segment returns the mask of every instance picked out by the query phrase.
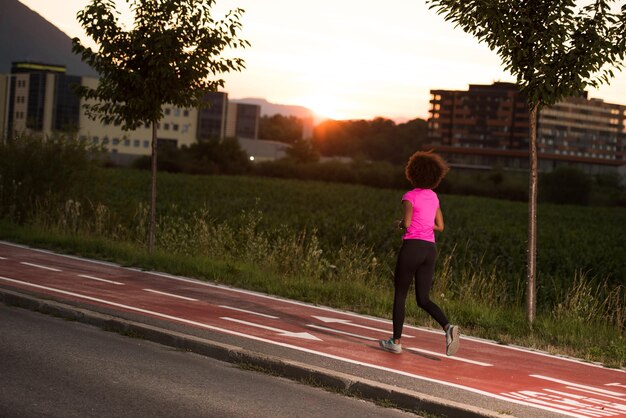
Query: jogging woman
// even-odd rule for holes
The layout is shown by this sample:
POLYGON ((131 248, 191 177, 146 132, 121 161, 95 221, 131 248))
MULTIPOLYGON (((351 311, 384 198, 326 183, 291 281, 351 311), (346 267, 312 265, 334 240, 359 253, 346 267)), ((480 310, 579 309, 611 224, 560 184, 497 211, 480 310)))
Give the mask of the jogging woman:
POLYGON ((430 300, 429 295, 433 282, 437 253, 435 243, 435 231, 440 232, 444 231, 444 222, 437 195, 432 189, 437 187, 450 168, 440 156, 431 152, 417 152, 410 157, 405 170, 405 175, 414 188, 402 196, 403 218, 398 221, 398 227, 405 230, 402 247, 399 252, 396 265, 394 279, 393 336, 387 340, 380 340, 380 347, 393 353, 402 353, 402 347, 400 342, 405 318, 405 308, 406 298, 411 284, 415 278, 416 299, 418 306, 426 311, 445 330, 446 344, 446 355, 451 356, 458 350, 460 333, 458 327, 450 324, 446 316, 440 308, 430 300))

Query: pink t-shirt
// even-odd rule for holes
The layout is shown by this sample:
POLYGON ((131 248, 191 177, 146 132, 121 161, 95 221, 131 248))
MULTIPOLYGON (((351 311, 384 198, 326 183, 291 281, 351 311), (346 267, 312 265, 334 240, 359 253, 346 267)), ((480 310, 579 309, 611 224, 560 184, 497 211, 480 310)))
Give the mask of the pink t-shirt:
POLYGON ((416 188, 404 194, 401 200, 410 202, 413 208, 412 217, 410 225, 407 229, 403 239, 418 239, 433 242, 435 242, 435 235, 433 229, 437 210, 439 207, 439 201, 436 193, 429 189, 422 189, 416 188))

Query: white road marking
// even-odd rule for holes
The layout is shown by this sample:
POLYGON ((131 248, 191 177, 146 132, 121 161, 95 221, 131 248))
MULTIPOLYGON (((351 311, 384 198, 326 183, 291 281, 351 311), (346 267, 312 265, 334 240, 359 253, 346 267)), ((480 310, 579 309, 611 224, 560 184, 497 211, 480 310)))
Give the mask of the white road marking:
POLYGON ((583 385, 554 378, 544 376, 540 375, 530 375, 530 377, 546 380, 558 383, 576 388, 585 389, 589 391, 593 392, 597 394, 601 394, 619 397, 626 397, 626 394, 621 393, 597 388, 591 386, 583 385))
POLYGON ((241 320, 227 317, 220 317, 220 319, 234 322, 275 332, 281 335, 285 336, 305 339, 309 340, 322 341, 322 340, 308 333, 304 332, 293 332, 280 329, 263 325, 241 320))
POLYGON ((529 391, 521 391, 517 392, 504 393, 502 394, 510 400, 513 400, 517 402, 526 403, 533 406, 553 411, 572 417, 580 418, 597 417, 598 415, 594 412, 590 412, 585 410, 592 405, 583 404, 573 400, 570 400, 569 405, 558 405, 558 401, 563 399, 554 395, 545 394, 541 392, 529 391))
MULTIPOLYGON (((346 325, 375 331, 383 333, 389 333, 390 331, 389 329, 385 330, 381 329, 353 323, 349 320, 335 318, 331 318, 322 316, 316 316, 312 315, 312 317, 317 319, 325 323, 340 323, 346 325)), ((413 336, 407 335, 403 335, 402 338, 414 338, 413 336)))
POLYGON ((159 291, 151 289, 142 289, 145 291, 153 293, 180 299, 191 301, 199 301, 196 299, 187 297, 169 293, 159 291))
POLYGON ((105 279, 99 278, 94 276, 78 274, 80 275, 77 276, 88 279, 93 280, 104 282, 117 285, 124 285, 124 283, 122 283, 105 279))
POLYGON ((450 360, 458 361, 485 367, 491 367, 494 365, 464 358, 463 357, 453 356, 448 356, 445 354, 431 351, 412 347, 404 347, 408 350, 429 355, 441 357, 446 358, 450 360))
POLYGON ((609 384, 605 384, 605 386, 614 386, 624 388, 626 389, 626 384, 620 383, 607 383, 609 384))
POLYGON ((20 262, 21 264, 30 266, 34 267, 51 271, 60 272, 61 272, 61 270, 54 268, 41 265, 32 263, 24 262, 20 262))
MULTIPOLYGON (((614 403, 609 401, 591 398, 587 396, 579 395, 561 391, 550 389, 543 389, 548 392, 563 396, 565 398, 572 398, 577 399, 599 405, 603 405, 602 408, 605 412, 621 414, 621 413, 626 412, 626 405, 614 403)), ((614 398, 610 396, 606 397, 614 398)))
POLYGON ((3 257, 0 256, 0 260, 7 260, 7 258, 3 257))
POLYGON ((327 331, 339 334, 346 335, 366 340, 372 341, 376 341, 378 339, 369 337, 351 333, 334 329, 316 325, 312 324, 308 324, 307 327, 313 328, 325 331, 327 331))
POLYGON ((260 313, 256 312, 228 306, 224 305, 219 305, 219 307, 232 310, 250 314, 267 318, 272 319, 279 319, 278 317, 260 313))
MULTIPOLYGON (((579 388, 571 386, 566 386, 567 389, 575 390, 581 392, 588 393, 594 395, 598 395, 609 398, 615 399, 621 401, 626 401, 623 397, 619 397, 600 393, 596 391, 587 390, 582 388, 579 388)), ((624 409, 626 412, 626 405, 624 405, 624 409)), ((625 395, 620 395, 623 396, 625 395)))
POLYGON ((424 381, 436 383, 451 387, 453 387, 479 394, 492 398, 527 406, 559 413, 573 417, 582 417, 582 415, 568 413, 562 410, 547 406, 540 406, 534 403, 512 398, 503 394, 498 394, 466 386, 423 376, 408 372, 351 359, 285 343, 275 341, 214 326, 161 313, 88 296, 53 288, 8 278, 0 276, 0 280, 7 281, 84 299, 93 301, 125 309, 150 315, 207 329, 271 344, 304 352, 356 365, 367 367, 417 379, 424 381))

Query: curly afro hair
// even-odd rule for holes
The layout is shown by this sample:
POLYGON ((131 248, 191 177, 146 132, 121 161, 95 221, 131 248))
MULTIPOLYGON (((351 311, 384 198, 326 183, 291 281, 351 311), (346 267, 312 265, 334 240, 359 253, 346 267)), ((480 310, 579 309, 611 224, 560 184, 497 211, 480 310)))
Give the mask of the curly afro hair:
POLYGON ((406 177, 415 188, 428 189, 433 189, 437 187, 449 170, 447 163, 438 155, 432 152, 418 151, 413 154, 410 158, 405 169, 405 173, 406 177))

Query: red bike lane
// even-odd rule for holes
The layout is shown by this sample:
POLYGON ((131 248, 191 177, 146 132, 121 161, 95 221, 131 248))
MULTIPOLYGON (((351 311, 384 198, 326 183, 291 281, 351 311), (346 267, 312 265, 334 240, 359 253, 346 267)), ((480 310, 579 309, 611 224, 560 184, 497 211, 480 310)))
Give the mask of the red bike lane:
POLYGON ((404 354, 386 353, 378 347, 378 340, 390 336, 391 321, 370 317, 176 276, 125 268, 115 265, 30 249, 6 243, 0 243, 0 286, 49 296, 61 301, 71 301, 113 309, 183 325, 238 336, 345 362, 421 380, 445 385, 506 401, 574 417, 626 417, 626 372, 538 352, 462 336, 461 348, 454 357, 446 357, 443 331, 406 326, 403 341, 404 354))

